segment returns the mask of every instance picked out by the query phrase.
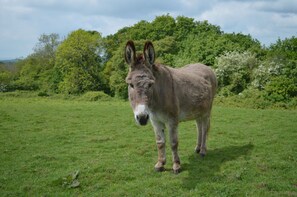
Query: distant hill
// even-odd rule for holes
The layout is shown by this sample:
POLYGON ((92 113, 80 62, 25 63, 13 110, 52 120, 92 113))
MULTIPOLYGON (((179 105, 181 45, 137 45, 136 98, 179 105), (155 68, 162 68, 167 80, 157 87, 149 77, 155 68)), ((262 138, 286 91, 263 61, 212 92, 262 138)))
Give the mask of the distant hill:
POLYGON ((12 59, 8 60, 0 60, 0 63, 4 64, 9 63, 14 63, 18 61, 20 59, 12 59))
POLYGON ((12 59, 10 60, 0 60, 0 70, 2 69, 11 71, 15 71, 16 69, 15 63, 20 59, 12 59))

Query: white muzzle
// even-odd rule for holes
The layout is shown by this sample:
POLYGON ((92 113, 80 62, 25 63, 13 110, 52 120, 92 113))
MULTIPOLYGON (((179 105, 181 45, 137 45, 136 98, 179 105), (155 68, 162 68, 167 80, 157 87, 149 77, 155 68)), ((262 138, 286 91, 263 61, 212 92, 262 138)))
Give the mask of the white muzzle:
POLYGON ((142 104, 140 104, 136 106, 134 112, 135 119, 138 124, 143 126, 146 125, 149 119, 149 112, 147 106, 142 104))

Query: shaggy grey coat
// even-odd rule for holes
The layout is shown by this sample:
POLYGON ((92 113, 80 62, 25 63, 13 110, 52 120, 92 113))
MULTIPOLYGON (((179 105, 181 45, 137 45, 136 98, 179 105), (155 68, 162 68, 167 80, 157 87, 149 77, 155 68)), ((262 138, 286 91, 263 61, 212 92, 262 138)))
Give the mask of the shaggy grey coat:
POLYGON ((217 82, 215 74, 209 67, 202 64, 192 64, 176 69, 154 63, 155 58, 155 54, 153 46, 151 42, 146 42, 144 49, 143 55, 136 56, 135 47, 133 41, 128 41, 125 50, 125 57, 126 61, 130 66, 126 81, 129 85, 128 90, 130 102, 135 116, 135 120, 141 125, 146 125, 149 118, 154 128, 158 150, 158 161, 154 168, 158 171, 162 171, 166 162, 165 147, 165 135, 164 131, 166 126, 168 127, 173 159, 173 170, 176 174, 180 171, 181 167, 177 149, 178 147, 178 134, 177 129, 179 121, 196 120, 198 134, 197 143, 195 150, 203 157, 206 153, 206 139, 210 124, 210 117, 213 101, 217 87, 217 82))

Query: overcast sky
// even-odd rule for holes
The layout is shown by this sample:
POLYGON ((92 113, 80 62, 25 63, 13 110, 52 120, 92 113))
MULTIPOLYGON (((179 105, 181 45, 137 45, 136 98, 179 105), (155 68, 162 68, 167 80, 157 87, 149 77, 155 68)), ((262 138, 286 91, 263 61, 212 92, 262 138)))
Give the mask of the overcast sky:
POLYGON ((223 31, 229 33, 233 32, 237 33, 250 34, 261 42, 267 46, 274 42, 279 38, 283 39, 287 37, 297 36, 297 0, 219 0, 0 0, 0 59, 8 59, 25 57, 31 53, 41 34, 57 33, 61 36, 65 36, 72 31, 81 28, 87 30, 95 30, 101 32, 104 36, 115 33, 121 28, 126 26, 130 26, 141 20, 151 21, 157 16, 165 14, 169 14, 174 17, 181 15, 193 18, 197 21, 203 20, 207 20, 212 24, 220 26, 223 31))

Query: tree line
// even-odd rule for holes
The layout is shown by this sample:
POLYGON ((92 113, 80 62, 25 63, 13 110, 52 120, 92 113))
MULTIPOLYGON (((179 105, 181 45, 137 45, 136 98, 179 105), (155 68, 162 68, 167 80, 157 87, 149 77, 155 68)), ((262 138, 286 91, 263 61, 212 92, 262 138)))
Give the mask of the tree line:
POLYGON ((62 40, 58 34, 41 35, 31 55, 18 61, 13 65, 13 69, 7 69, 6 63, 0 63, 0 91, 29 90, 43 92, 46 96, 54 93, 81 94, 88 91, 103 91, 109 95, 121 98, 127 98, 127 88, 124 80, 128 70, 123 57, 123 50, 127 40, 134 40, 138 51, 142 51, 143 43, 147 40, 153 41, 157 56, 157 62, 174 67, 180 67, 187 64, 198 62, 206 64, 215 70, 219 83, 219 95, 227 97, 235 95, 246 94, 260 95, 267 100, 274 102, 297 102, 297 38, 293 37, 282 40, 278 39, 275 43, 268 46, 262 46, 260 42, 249 35, 245 35, 241 33, 224 33, 219 26, 213 25, 205 21, 196 21, 192 18, 181 16, 175 18, 169 15, 158 16, 151 22, 142 20, 130 27, 124 27, 114 34, 104 37, 99 32, 80 29, 72 32, 62 40))

